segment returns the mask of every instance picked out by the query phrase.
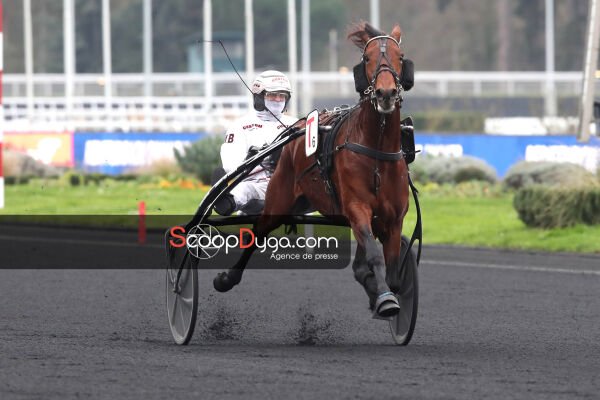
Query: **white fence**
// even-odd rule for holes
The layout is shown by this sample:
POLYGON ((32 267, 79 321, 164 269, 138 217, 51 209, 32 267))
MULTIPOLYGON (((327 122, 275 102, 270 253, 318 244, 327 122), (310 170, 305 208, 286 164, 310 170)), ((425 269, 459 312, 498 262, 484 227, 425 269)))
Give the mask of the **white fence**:
MULTIPOLYGON (((104 76, 100 74, 80 74, 75 77, 73 98, 65 98, 65 82, 63 74, 34 74, 29 82, 25 75, 6 74, 3 80, 5 130, 54 130, 75 129, 136 131, 189 131, 209 129, 220 130, 231 120, 247 110, 251 99, 246 89, 234 73, 215 73, 212 80, 214 97, 206 98, 204 74, 182 74, 153 74, 148 85, 143 74, 113 74, 111 78, 112 96, 104 96, 104 76), (33 89, 33 98, 26 97, 28 83, 33 89), (148 87, 152 90, 149 97, 144 94, 148 87)), ((547 91, 548 76, 543 72, 418 72, 415 77, 416 85, 407 97, 516 97, 520 96, 543 97, 547 91)), ((299 73, 292 79, 295 90, 294 99, 299 104, 298 100, 310 85, 311 104, 318 99, 329 98, 352 103, 356 100, 352 72, 343 69, 339 72, 312 72, 307 75, 299 73)), ((582 72, 560 72, 554 74, 550 83, 559 96, 580 97, 582 85, 582 72)))

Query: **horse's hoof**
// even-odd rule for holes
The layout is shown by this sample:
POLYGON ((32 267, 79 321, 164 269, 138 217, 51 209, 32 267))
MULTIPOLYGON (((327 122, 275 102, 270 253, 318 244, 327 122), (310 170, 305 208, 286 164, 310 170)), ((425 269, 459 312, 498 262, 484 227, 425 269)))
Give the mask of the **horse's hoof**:
POLYGON ((221 272, 214 278, 213 283, 214 288, 219 292, 226 292, 232 289, 235 285, 235 283, 230 278, 227 272, 221 272))
POLYGON ((400 307, 396 297, 392 292, 386 292, 379 295, 375 304, 373 318, 387 320, 397 315, 400 310, 400 307))

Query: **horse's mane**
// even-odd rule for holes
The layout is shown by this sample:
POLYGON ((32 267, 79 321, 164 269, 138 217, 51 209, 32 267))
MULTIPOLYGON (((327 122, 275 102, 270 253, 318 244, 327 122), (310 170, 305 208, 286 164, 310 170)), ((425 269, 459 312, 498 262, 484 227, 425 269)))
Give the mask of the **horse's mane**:
MULTIPOLYGON (((365 21, 360 21, 356 23, 349 26, 347 38, 350 40, 358 47, 362 50, 366 44, 369 39, 378 36, 385 36, 386 33, 374 27, 365 21)), ((392 36, 399 40, 401 33, 399 25, 395 25, 392 32, 392 36)))

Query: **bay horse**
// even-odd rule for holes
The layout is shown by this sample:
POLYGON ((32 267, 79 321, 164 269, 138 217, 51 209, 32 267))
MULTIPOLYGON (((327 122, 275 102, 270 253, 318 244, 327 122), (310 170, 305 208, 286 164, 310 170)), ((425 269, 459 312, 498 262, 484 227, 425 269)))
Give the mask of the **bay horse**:
MULTIPOLYGON (((389 35, 364 22, 351 26, 348 37, 363 53, 364 76, 369 83, 358 106, 343 120, 335 139, 333 167, 330 176, 330 185, 335 188, 333 197, 316 168, 310 169, 316 162, 316 155, 305 156, 304 135, 283 147, 279 161, 268 186, 264 209, 253 229, 257 237, 263 237, 282 224, 281 216, 291 214, 298 203, 305 199, 310 203, 311 208, 330 218, 344 218, 351 228, 357 242, 353 268, 355 278, 366 290, 375 317, 388 318, 399 312, 398 302, 392 291, 398 290, 397 274, 391 273, 400 267, 403 220, 408 210, 409 189, 408 168, 401 145, 400 95, 402 90, 401 79, 403 60, 400 25, 395 25, 389 35), (382 250, 376 243, 377 238, 382 244, 382 250)), ((256 246, 245 249, 238 262, 226 272, 219 273, 213 281, 216 290, 225 292, 240 282, 245 267, 256 246)), ((321 114, 320 123, 328 123, 328 114, 321 114)))

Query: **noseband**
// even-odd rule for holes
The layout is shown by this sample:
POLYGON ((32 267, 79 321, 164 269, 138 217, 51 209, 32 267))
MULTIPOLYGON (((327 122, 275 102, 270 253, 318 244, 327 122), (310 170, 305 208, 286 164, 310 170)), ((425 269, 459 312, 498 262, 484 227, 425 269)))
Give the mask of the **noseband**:
POLYGON ((376 40, 379 42, 379 55, 377 60, 377 64, 375 72, 372 78, 369 82, 369 85, 364 92, 365 95, 369 95, 372 103, 376 107, 375 83, 379 75, 384 72, 388 72, 392 74, 396 85, 396 89, 397 93, 396 98, 396 102, 401 100, 401 93, 402 89, 401 78, 397 72, 392 68, 390 67, 391 63, 386 53, 388 40, 390 40, 400 48, 401 39, 400 42, 390 36, 385 35, 383 36, 376 36, 367 41, 363 50, 362 58, 365 65, 365 71, 366 69, 366 63, 368 58, 365 53, 370 43, 376 40), (382 64, 382 60, 387 61, 387 64, 382 64))

